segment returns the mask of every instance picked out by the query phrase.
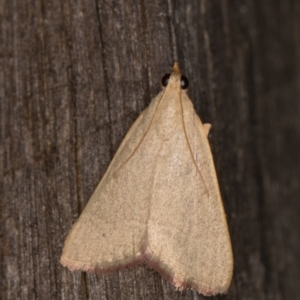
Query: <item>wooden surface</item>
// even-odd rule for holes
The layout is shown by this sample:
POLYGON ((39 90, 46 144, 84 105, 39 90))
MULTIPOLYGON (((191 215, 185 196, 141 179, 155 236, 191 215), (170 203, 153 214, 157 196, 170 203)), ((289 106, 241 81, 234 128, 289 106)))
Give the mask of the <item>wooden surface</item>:
POLYGON ((213 124, 210 139, 231 235, 235 261, 234 277, 227 296, 216 296, 209 299, 298 299, 300 294, 300 240, 299 236, 300 194, 300 70, 300 3, 294 0, 252 1, 248 0, 134 1, 74 1, 0 0, 1 49, 0 88, 1 130, 1 209, 0 244, 1 278, 0 299, 205 299, 193 291, 178 292, 154 271, 144 266, 106 276, 96 276, 70 272, 59 264, 64 239, 85 205, 130 126, 159 90, 161 77, 168 72, 177 57, 184 73, 190 80, 189 93, 202 120, 213 124))

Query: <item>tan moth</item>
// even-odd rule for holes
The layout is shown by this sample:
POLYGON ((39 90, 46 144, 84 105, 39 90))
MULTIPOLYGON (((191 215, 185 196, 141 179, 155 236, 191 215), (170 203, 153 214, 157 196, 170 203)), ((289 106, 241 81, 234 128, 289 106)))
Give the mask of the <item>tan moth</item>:
POLYGON ((73 226, 65 242, 61 259, 61 264, 71 269, 103 274, 145 262, 180 289, 191 288, 205 295, 214 295, 220 293, 226 293, 230 284, 233 270, 233 259, 229 234, 210 148, 207 137, 210 126, 201 122, 186 91, 188 82, 175 62, 171 73, 163 77, 163 89, 152 101, 135 122, 127 134, 108 168, 78 220, 73 226))

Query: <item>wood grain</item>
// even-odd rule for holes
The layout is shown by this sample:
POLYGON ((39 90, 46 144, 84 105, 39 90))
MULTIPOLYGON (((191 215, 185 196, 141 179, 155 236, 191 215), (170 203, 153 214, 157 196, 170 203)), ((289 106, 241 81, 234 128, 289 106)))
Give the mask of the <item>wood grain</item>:
POLYGON ((82 273, 73 274, 59 264, 63 242, 72 224, 78 217, 129 128, 139 114, 159 91, 161 78, 178 58, 181 69, 190 81, 189 94, 202 120, 213 124, 210 139, 231 236, 235 261, 234 277, 227 296, 217 296, 210 299, 296 299, 300 293, 299 257, 300 171, 299 149, 300 141, 300 4, 292 0, 261 1, 237 0, 145 1, 69 1, 55 0, 46 2, 34 0, 15 1, 1 0, 0 5, 0 60, 1 170, 0 225, 1 299, 205 299, 192 291, 178 292, 155 272, 144 266, 106 276, 93 276, 82 273))

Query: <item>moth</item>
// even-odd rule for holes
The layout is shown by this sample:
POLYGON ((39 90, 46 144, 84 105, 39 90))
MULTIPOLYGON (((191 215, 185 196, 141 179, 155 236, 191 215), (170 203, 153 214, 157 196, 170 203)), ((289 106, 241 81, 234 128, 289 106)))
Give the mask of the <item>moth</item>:
POLYGON ((187 94, 188 81, 175 62, 171 74, 165 75, 162 80, 163 86, 162 90, 141 114, 129 130, 108 168, 78 220, 73 226, 66 240, 60 262, 71 270, 80 270, 100 274, 104 274, 142 263, 148 264, 179 289, 191 288, 205 295, 214 295, 220 293, 226 293, 230 284, 233 270, 233 258, 230 239, 213 160, 207 137, 211 124, 203 124, 194 109, 192 103, 187 94))

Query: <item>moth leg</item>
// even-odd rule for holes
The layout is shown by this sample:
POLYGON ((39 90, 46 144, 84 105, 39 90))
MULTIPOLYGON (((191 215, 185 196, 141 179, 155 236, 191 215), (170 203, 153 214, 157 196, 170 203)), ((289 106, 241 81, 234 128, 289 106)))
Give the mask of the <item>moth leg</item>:
POLYGON ((205 123, 207 124, 203 124, 206 136, 208 136, 210 130, 212 125, 209 123, 205 123))

